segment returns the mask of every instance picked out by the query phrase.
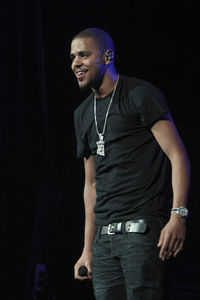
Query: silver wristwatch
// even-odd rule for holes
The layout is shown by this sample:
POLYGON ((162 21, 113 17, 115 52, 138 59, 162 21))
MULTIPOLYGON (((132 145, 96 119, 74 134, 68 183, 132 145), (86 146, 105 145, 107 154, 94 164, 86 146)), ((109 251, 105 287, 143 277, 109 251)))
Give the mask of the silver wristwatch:
POLYGON ((181 207, 177 208, 172 208, 171 210, 171 214, 173 212, 177 213, 180 217, 185 218, 189 217, 188 216, 188 209, 185 207, 181 207))

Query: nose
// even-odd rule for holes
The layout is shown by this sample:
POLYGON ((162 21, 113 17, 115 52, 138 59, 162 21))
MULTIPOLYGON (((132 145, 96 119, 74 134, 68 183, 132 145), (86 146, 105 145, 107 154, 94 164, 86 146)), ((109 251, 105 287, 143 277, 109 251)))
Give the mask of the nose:
POLYGON ((80 57, 78 55, 76 56, 75 56, 72 62, 72 66, 71 64, 72 68, 73 69, 74 69, 81 66, 82 64, 80 57))

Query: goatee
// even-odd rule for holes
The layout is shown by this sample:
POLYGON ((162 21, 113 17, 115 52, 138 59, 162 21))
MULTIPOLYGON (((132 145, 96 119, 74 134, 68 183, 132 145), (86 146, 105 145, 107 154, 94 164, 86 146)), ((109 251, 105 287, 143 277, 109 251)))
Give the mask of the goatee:
POLYGON ((81 93, 84 93, 89 91, 90 90, 90 86, 88 85, 82 85, 84 86, 79 86, 81 93))

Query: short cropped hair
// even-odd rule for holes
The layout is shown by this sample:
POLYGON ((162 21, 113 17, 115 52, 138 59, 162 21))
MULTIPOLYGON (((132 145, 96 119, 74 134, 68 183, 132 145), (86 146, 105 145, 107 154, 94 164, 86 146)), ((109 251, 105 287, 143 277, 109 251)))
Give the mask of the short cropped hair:
POLYGON ((81 31, 77 34, 76 34, 72 40, 74 40, 78 38, 89 38, 87 37, 93 38, 93 39, 98 47, 101 51, 106 51, 107 49, 111 49, 114 53, 115 49, 115 48, 113 40, 110 35, 105 31, 99 28, 94 27, 90 27, 81 31))

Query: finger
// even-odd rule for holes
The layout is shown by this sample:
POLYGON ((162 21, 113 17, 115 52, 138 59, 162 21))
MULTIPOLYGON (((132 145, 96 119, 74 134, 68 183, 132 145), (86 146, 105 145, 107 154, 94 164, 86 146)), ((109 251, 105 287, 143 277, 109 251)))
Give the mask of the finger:
POLYGON ((167 257, 169 253, 168 248, 167 246, 163 245, 161 248, 159 255, 160 259, 164 261, 165 261, 165 260, 167 257))
POLYGON ((169 253, 167 254, 169 254, 172 253, 170 254, 174 253, 175 249, 176 249, 180 242, 178 241, 180 240, 175 237, 171 237, 170 241, 169 239, 168 251, 169 253))
POLYGON ((75 279, 82 281, 88 279, 88 276, 81 276, 77 273, 76 272, 75 279))
POLYGON ((179 239, 178 238, 174 244, 172 251, 173 251, 173 257, 174 255, 174 254, 180 247, 181 240, 179 239))
POLYGON ((92 269, 90 264, 86 264, 86 265, 88 272, 88 278, 91 279, 92 275, 92 269))
POLYGON ((93 272, 92 271, 92 268, 90 263, 86 262, 86 264, 85 265, 89 273, 93 272))
POLYGON ((179 246, 178 245, 173 255, 173 257, 176 257, 178 254, 179 253, 182 251, 184 243, 185 242, 181 240, 179 246))
POLYGON ((160 254, 159 252, 159 257, 164 261, 168 255, 170 251, 168 250, 169 246, 169 237, 164 236, 166 237, 165 238, 162 244, 161 245, 160 254))
POLYGON ((169 246, 168 253, 166 259, 170 259, 173 254, 174 256, 174 252, 176 251, 177 248, 178 250, 179 244, 180 244, 178 240, 176 240, 173 245, 172 243, 170 248, 169 246))
POLYGON ((74 278, 80 280, 86 279, 84 278, 86 277, 87 279, 87 276, 80 276, 79 274, 79 270, 80 266, 78 265, 79 266, 75 266, 74 271, 74 278))
POLYGON ((169 245, 168 253, 166 258, 167 260, 171 258, 171 257, 174 253, 178 247, 179 246, 179 242, 177 239, 172 245, 172 242, 170 247, 169 245))
POLYGON ((161 247, 162 243, 163 243, 164 237, 163 231, 161 231, 159 239, 157 246, 157 247, 161 247))
POLYGON ((173 254, 172 252, 171 252, 167 254, 166 259, 167 260, 169 260, 173 254))
POLYGON ((78 269, 75 265, 74 270, 74 278, 77 279, 78 273, 78 269))
POLYGON ((159 256, 162 261, 165 261, 166 257, 167 259, 168 253, 168 249, 166 248, 162 248, 160 252, 159 256))
POLYGON ((90 265, 86 263, 85 266, 87 268, 86 272, 88 273, 85 274, 79 271, 80 269, 80 267, 84 266, 82 265, 78 267, 76 267, 75 275, 75 279, 81 280, 82 282, 82 280, 91 279, 91 269, 90 265))

